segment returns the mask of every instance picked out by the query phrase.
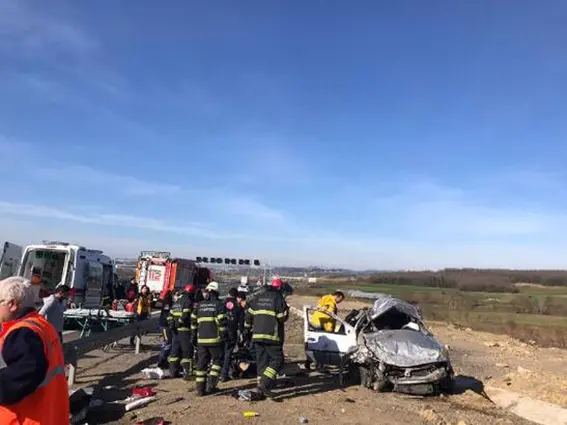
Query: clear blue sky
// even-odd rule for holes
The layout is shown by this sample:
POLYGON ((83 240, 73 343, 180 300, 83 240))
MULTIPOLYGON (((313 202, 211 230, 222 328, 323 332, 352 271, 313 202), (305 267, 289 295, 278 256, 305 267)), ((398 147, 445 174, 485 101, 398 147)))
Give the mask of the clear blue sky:
POLYGON ((565 267, 567 263, 567 48, 567 3, 563 1, 432 1, 246 0, 154 2, 149 0, 92 2, 0 0, 0 175, 3 182, 0 203, 0 239, 26 243, 47 238, 72 240, 122 256, 135 254, 141 249, 169 249, 179 256, 246 256, 274 262, 384 268, 413 268, 453 266, 528 267, 565 267))

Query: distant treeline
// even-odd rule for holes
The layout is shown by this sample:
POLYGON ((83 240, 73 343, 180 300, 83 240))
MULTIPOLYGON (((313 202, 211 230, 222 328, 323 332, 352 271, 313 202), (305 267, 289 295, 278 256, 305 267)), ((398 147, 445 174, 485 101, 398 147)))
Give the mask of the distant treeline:
POLYGON ((567 271, 543 270, 515 270, 493 269, 479 269, 465 268, 463 269, 445 269, 440 271, 392 272, 377 273, 356 279, 365 282, 398 285, 426 286, 444 288, 454 288, 466 291, 502 292, 518 292, 517 283, 541 284, 547 286, 567 286, 567 271))

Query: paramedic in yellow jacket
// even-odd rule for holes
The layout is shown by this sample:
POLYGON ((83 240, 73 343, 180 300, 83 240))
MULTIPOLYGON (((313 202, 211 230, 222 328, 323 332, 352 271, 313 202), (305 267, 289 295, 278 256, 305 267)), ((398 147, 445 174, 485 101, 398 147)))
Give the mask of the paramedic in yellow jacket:
MULTIPOLYGON (((328 311, 336 315, 338 310, 338 306, 345 298, 344 294, 340 291, 337 291, 332 294, 323 296, 318 303, 317 308, 328 311)), ((317 328, 329 332, 334 332, 335 330, 336 323, 335 319, 325 313, 316 311, 313 314, 311 321, 312 325, 317 328)))

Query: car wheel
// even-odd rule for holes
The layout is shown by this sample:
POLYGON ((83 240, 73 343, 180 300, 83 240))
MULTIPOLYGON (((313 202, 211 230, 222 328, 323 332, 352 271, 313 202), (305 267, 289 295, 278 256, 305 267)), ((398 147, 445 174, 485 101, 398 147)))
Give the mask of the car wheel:
POLYGON ((441 381, 440 381, 438 385, 439 391, 441 393, 447 394, 451 394, 454 392, 455 386, 455 381, 452 376, 448 376, 441 381))
POLYGON ((362 372, 360 367, 352 363, 348 365, 347 372, 347 382, 352 385, 362 385, 361 380, 362 372))
POLYGON ((388 379, 386 378, 382 372, 378 371, 376 375, 376 379, 373 384, 372 387, 375 391, 380 392, 384 392, 388 391, 390 387, 390 383, 388 379))

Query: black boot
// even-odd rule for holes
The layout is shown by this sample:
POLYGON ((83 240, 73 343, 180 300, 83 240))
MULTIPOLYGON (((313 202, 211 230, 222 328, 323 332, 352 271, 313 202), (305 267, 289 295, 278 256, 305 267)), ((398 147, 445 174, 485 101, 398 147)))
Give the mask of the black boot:
POLYGON ((179 363, 174 361, 169 361, 169 373, 171 378, 177 378, 179 374, 179 363))
POLYGON ((188 360, 190 361, 185 361, 182 363, 183 375, 184 380, 191 380, 193 375, 193 365, 192 360, 188 360))
POLYGON ((268 398, 272 399, 276 396, 275 395, 271 390, 275 382, 274 380, 269 378, 264 375, 260 377, 259 384, 258 383, 257 391, 262 394, 268 398))
POLYGON ((217 392, 218 390, 217 386, 218 384, 218 377, 214 376, 208 376, 207 380, 206 391, 207 394, 213 394, 217 392))
POLYGON ((206 383, 204 382, 197 382, 196 385, 195 390, 196 394, 198 397, 202 397, 206 395, 206 387, 205 389, 206 383))

